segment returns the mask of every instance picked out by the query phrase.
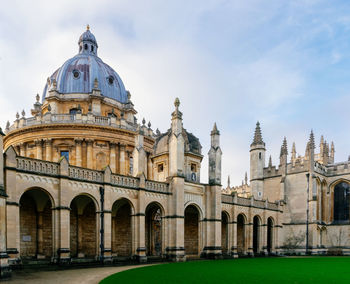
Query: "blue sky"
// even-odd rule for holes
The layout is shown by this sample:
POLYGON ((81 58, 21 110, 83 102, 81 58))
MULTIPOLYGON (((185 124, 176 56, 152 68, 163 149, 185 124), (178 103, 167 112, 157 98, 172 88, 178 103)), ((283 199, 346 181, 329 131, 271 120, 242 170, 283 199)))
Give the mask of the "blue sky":
POLYGON ((24 109, 29 115, 36 93, 41 93, 47 78, 69 58, 78 52, 77 40, 88 22, 99 43, 99 56, 119 73, 126 87, 131 93, 140 121, 144 117, 152 122, 152 127, 165 131, 170 125, 170 115, 175 97, 180 97, 185 127, 200 138, 205 156, 202 167, 202 182, 207 180, 207 156, 210 140, 209 134, 215 120, 221 133, 223 157, 223 180, 226 185, 227 175, 231 175, 231 184, 239 184, 249 168, 249 149, 256 121, 260 121, 268 155, 272 155, 273 164, 279 164, 279 151, 282 140, 286 135, 290 151, 292 142, 296 142, 297 153, 304 155, 307 138, 311 129, 315 131, 317 142, 323 133, 327 141, 334 141, 336 149, 336 161, 347 160, 349 153, 348 109, 350 104, 350 1, 182 1, 100 1, 5 1, 1 3, 0 18, 0 125, 4 128, 7 120, 14 121, 16 111, 24 109))

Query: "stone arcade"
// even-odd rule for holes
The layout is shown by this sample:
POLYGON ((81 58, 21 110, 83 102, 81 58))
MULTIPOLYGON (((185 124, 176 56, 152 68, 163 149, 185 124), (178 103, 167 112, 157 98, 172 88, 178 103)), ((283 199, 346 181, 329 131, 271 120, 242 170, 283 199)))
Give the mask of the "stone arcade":
POLYGON ((34 260, 63 264, 85 261, 111 262, 132 259, 145 263, 148 259, 161 258, 177 261, 200 257, 212 258, 262 255, 305 252, 306 206, 309 199, 310 210, 308 243, 310 253, 349 253, 349 162, 334 164, 334 146, 322 140, 320 154, 315 154, 314 138, 312 133, 304 157, 296 157, 295 145, 293 145, 291 163, 287 162, 287 141, 283 141, 279 168, 273 166, 271 160, 265 168, 265 146, 258 123, 250 152, 250 186, 247 179, 242 186, 221 188, 221 163, 220 134, 215 123, 211 135, 211 147, 209 151, 209 184, 200 183, 202 148, 198 138, 183 128, 180 100, 176 99, 169 130, 164 133, 154 132, 144 119, 140 125, 135 118, 136 112, 129 93, 117 73, 97 56, 98 46, 95 38, 88 28, 79 39, 79 53, 67 61, 47 79, 42 98, 38 94, 29 118, 23 111, 12 124, 8 123, 4 133, 0 133, 0 150, 5 153, 0 156, 0 251, 1 277, 8 276, 11 267, 34 260), (306 196, 307 181, 305 173, 309 173, 310 196, 306 196))

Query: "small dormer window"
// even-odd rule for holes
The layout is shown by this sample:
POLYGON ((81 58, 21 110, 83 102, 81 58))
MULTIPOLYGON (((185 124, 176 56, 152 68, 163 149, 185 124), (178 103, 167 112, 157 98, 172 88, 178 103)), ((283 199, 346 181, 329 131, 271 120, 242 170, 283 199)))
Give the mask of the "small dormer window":
POLYGON ((192 163, 191 164, 191 172, 197 172, 197 168, 196 164, 192 163))
POLYGON ((108 82, 111 86, 114 82, 114 77, 113 76, 109 76, 107 79, 108 82))
POLYGON ((91 44, 91 52, 95 51, 94 50, 94 48, 91 44))
POLYGON ((159 164, 158 165, 158 172, 163 172, 164 168, 163 163, 159 164))
POLYGON ((86 50, 88 50, 88 45, 86 43, 84 46, 85 51, 86 50))
POLYGON ((80 72, 77 70, 73 70, 72 74, 73 72, 73 78, 75 79, 79 79, 80 75, 80 72))

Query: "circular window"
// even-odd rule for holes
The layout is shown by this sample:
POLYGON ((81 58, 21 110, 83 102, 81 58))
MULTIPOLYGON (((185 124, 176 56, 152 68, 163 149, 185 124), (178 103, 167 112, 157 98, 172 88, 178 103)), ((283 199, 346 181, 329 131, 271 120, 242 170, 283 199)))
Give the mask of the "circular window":
POLYGON ((77 70, 73 70, 73 76, 76 80, 77 79, 80 77, 80 72, 77 70))
POLYGON ((109 76, 107 79, 109 84, 112 85, 114 82, 114 77, 113 76, 109 76))

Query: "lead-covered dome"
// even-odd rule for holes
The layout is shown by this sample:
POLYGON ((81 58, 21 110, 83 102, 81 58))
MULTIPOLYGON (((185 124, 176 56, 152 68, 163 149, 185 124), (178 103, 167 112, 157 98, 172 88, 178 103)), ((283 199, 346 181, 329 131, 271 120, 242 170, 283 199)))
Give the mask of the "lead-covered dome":
POLYGON ((58 92, 62 94, 81 93, 92 93, 95 79, 98 79, 98 88, 103 96, 116 100, 122 103, 127 103, 128 100, 126 91, 123 82, 117 73, 108 65, 103 62, 97 55, 97 50, 98 46, 95 36, 90 31, 88 26, 86 31, 81 35, 78 42, 79 46, 79 54, 68 60, 57 70, 49 77, 44 89, 42 98, 45 99, 50 89, 56 88, 58 92))

